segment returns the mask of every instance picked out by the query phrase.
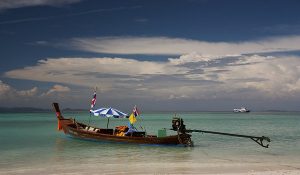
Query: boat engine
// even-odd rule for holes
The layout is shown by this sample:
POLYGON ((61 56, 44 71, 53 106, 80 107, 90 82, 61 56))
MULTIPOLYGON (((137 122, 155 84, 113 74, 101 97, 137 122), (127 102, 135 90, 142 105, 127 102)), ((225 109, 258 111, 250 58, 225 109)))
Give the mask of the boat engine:
POLYGON ((178 131, 179 133, 183 133, 183 135, 186 131, 186 127, 185 126, 182 118, 174 117, 172 121, 172 128, 174 131, 178 131))

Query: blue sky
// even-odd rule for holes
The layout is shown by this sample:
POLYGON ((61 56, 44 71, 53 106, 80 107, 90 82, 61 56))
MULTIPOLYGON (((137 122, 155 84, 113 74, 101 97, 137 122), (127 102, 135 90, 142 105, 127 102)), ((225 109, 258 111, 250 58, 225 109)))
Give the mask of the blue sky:
POLYGON ((300 110, 300 17, 299 12, 300 2, 295 0, 283 1, 226 1, 208 0, 162 1, 123 0, 117 1, 75 0, 29 0, 23 1, 11 0, 9 1, 0 1, 0 56, 1 60, 0 73, 0 106, 12 107, 21 106, 49 108, 52 101, 60 102, 64 107, 79 108, 88 108, 93 90, 97 85, 98 100, 97 106, 112 106, 127 110, 135 104, 146 110, 230 110, 237 107, 246 106, 254 110, 278 109, 283 110, 300 110))

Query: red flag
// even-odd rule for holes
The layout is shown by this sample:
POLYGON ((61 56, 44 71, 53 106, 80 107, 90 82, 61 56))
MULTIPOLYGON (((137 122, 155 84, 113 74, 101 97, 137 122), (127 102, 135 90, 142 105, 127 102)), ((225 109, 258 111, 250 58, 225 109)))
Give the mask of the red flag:
POLYGON ((95 106, 96 102, 96 91, 94 91, 93 97, 91 101, 91 108, 93 108, 95 106))

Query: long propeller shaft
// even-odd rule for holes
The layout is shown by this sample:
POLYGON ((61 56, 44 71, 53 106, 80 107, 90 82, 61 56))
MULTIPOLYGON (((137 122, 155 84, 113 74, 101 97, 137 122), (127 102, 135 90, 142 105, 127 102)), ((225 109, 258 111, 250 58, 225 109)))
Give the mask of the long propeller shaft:
POLYGON ((249 138, 261 146, 267 148, 269 147, 269 144, 265 144, 264 141, 271 142, 270 138, 263 136, 260 137, 256 136, 246 135, 236 134, 220 132, 213 131, 201 130, 191 129, 187 129, 186 132, 191 132, 189 133, 193 132, 206 133, 212 134, 223 135, 235 137, 249 138))

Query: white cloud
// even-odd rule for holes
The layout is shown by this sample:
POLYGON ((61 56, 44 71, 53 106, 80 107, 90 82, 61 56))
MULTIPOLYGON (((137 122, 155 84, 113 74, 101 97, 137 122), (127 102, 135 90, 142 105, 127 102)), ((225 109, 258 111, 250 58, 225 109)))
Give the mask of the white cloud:
POLYGON ((0 3, 0 10, 9 9, 25 7, 36 6, 48 5, 49 6, 59 6, 65 4, 77 3, 78 2, 82 0, 1 0, 0 3))
POLYGON ((212 58, 208 56, 204 56, 200 55, 195 52, 192 53, 183 55, 182 55, 178 58, 169 58, 168 60, 173 64, 178 65, 188 63, 198 62, 203 61, 207 62, 211 60, 212 58))
POLYGON ((266 57, 255 55, 251 56, 245 56, 241 58, 242 61, 236 63, 246 63, 239 65, 233 65, 228 67, 230 71, 223 73, 219 75, 219 80, 225 82, 229 83, 234 81, 234 85, 240 88, 252 88, 265 93, 265 95, 281 97, 288 96, 294 93, 300 93, 300 83, 299 85, 300 77, 300 58, 291 56, 282 58, 274 57, 266 57))
POLYGON ((13 70, 5 73, 6 77, 30 80, 43 81, 48 82, 65 83, 82 86, 93 87, 99 83, 103 90, 110 89, 113 85, 111 84, 122 84, 122 81, 136 81, 134 82, 142 81, 145 77, 153 75, 169 75, 184 74, 189 69, 183 68, 175 67, 168 63, 164 62, 138 61, 139 60, 120 58, 92 58, 88 59, 84 58, 61 58, 55 59, 40 60, 36 66, 28 67, 21 69, 13 70))
POLYGON ((181 55, 196 52, 202 55, 214 56, 235 55, 248 54, 266 52, 287 51, 300 50, 300 36, 294 36, 272 37, 258 40, 238 42, 212 42, 180 38, 158 37, 106 37, 84 38, 73 38, 64 46, 81 50, 98 53, 128 54, 141 54, 164 55, 181 55))
MULTIPOLYGON (((218 56, 202 55, 195 52, 193 52, 191 53, 182 55, 178 58, 170 58, 168 59, 171 64, 178 65, 182 65, 188 63, 204 62, 208 62, 213 61, 217 59, 223 58, 224 56, 222 57, 218 56)), ((230 56, 234 56, 236 57, 238 55, 227 55, 224 57, 230 56)))
POLYGON ((176 99, 189 98, 187 95, 177 95, 171 94, 169 97, 170 100, 176 99))
MULTIPOLYGON (((37 65, 20 69, 10 71, 5 73, 5 77, 39 81, 60 83, 90 87, 98 86, 103 92, 113 92, 113 96, 119 97, 140 96, 148 98, 152 98, 176 100, 186 98, 207 99, 212 97, 217 98, 221 97, 232 98, 279 98, 299 96, 300 90, 300 57, 293 56, 275 57, 254 55, 248 56, 237 56, 229 62, 214 64, 215 57, 211 57, 204 58, 200 55, 194 53, 189 55, 170 59, 166 62, 144 61, 122 58, 64 58, 41 60, 37 65), (213 64, 204 64, 209 61, 213 64)), ((55 86, 48 93, 60 90, 68 90, 67 88, 55 86)), ((219 57, 217 61, 223 61, 219 57)))
POLYGON ((33 96, 37 94, 38 90, 38 88, 37 87, 33 87, 33 88, 29 90, 25 90, 17 91, 17 94, 21 96, 33 96))
POLYGON ((57 92, 69 92, 70 90, 70 88, 66 86, 59 85, 55 85, 45 93, 45 95, 49 95, 57 92))
POLYGON ((32 87, 31 89, 19 90, 12 86, 0 80, 0 106, 11 107, 19 106, 24 107, 42 107, 42 108, 46 107, 48 108, 53 101, 58 101, 67 104, 72 103, 76 103, 75 101, 81 102, 82 98, 82 92, 81 90, 79 94, 75 93, 71 95, 71 90, 69 87, 60 85, 55 85, 48 90, 44 92, 40 92, 42 91, 37 87, 32 87))
POLYGON ((0 99, 3 98, 21 97, 30 97, 36 95, 38 91, 38 88, 36 87, 31 88, 33 89, 25 90, 19 90, 19 91, 7 84, 0 80, 0 99))
POLYGON ((6 84, 0 80, 0 95, 1 95, 5 94, 11 90, 11 87, 7 84, 6 84))

